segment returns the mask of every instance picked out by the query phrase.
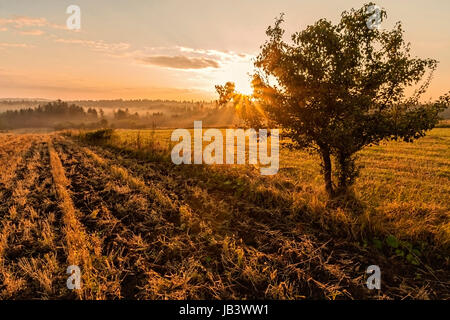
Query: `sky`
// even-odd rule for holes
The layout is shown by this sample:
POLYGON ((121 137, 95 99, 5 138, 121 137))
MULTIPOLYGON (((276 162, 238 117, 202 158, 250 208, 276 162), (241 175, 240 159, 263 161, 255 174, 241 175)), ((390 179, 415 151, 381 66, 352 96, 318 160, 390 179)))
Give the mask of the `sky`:
MULTIPOLYGON (((145 99, 208 100, 216 98, 214 85, 234 81, 238 90, 244 93, 250 93, 250 75, 253 70, 253 60, 266 38, 265 30, 281 12, 285 13, 285 27, 287 36, 324 17, 336 23, 342 11, 360 7, 368 1, 342 0, 232 0, 225 1, 209 0, 163 0, 53 0, 0 0, 0 98, 37 98, 73 100, 90 99, 145 99), (81 10, 81 29, 69 30, 65 24, 70 15, 65 12, 69 5, 78 5, 81 10)), ((386 0, 374 2, 387 10, 388 16, 381 27, 389 29, 399 20, 403 22, 406 40, 411 42, 413 55, 424 58, 434 58, 440 62, 429 90, 425 98, 436 98, 449 90, 450 72, 450 0, 408 1, 386 0)))

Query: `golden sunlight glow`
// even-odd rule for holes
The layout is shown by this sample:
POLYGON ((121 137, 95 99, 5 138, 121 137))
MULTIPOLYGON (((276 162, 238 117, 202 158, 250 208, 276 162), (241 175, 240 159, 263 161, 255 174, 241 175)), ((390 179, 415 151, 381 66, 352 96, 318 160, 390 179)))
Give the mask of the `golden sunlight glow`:
POLYGON ((249 80, 248 80, 246 76, 245 79, 240 79, 236 81, 235 82, 235 91, 238 93, 245 95, 252 95, 253 91, 253 89, 249 80))
MULTIPOLYGON (((13 1, 8 3, 0 15, 0 97, 6 98, 89 99, 136 99, 213 100, 218 98, 214 85, 222 85, 229 81, 235 82, 236 93, 252 95, 251 76, 255 69, 254 62, 260 51, 259 47, 266 39, 264 31, 279 11, 277 2, 271 2, 259 7, 257 15, 249 14, 256 9, 251 2, 241 5, 239 10, 249 19, 242 19, 234 13, 235 5, 229 4, 228 12, 222 5, 214 3, 211 7, 221 8, 223 15, 219 15, 214 28, 210 28, 204 18, 204 10, 201 0, 189 6, 190 12, 170 10, 174 4, 160 2, 156 8, 151 2, 140 1, 136 6, 129 7, 123 2, 115 3, 108 12, 104 12, 100 3, 92 3, 83 10, 83 19, 93 24, 83 24, 81 33, 74 33, 61 24, 67 16, 64 11, 40 8, 37 4, 30 4, 26 13, 20 4, 13 1), (104 26, 112 19, 121 19, 120 28, 110 30, 104 26), (149 20, 140 13, 162 10, 149 20), (181 37, 166 37, 170 34, 181 37), (166 23, 169 16, 172 23, 166 23), (193 10, 194 6, 203 10, 193 10)), ((436 98, 447 91, 450 74, 448 35, 440 30, 448 30, 448 19, 432 19, 423 24, 419 12, 430 9, 429 16, 443 14, 449 11, 439 6, 431 7, 416 0, 412 14, 405 14, 403 5, 391 1, 386 9, 408 26, 408 36, 413 45, 414 55, 433 58, 440 61, 438 72, 424 98, 436 98)), ((309 4, 309 13, 294 9, 289 10, 290 16, 286 24, 291 30, 301 30, 318 19, 335 15, 339 6, 328 0, 329 5, 309 4)), ((297 1, 294 7, 304 5, 297 1)))

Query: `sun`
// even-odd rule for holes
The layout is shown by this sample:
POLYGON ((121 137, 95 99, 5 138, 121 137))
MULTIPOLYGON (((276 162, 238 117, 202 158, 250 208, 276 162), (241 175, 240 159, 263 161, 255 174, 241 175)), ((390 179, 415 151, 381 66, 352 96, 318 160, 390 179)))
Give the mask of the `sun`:
POLYGON ((249 80, 247 79, 236 79, 235 84, 235 91, 238 93, 245 95, 252 95, 253 93, 253 89, 249 80))
POLYGON ((248 61, 231 62, 224 67, 216 70, 211 70, 211 76, 214 80, 213 83, 222 85, 229 81, 235 83, 235 91, 240 94, 247 95, 252 95, 253 91, 251 84, 251 76, 250 76, 253 71, 253 64, 250 60, 248 61))

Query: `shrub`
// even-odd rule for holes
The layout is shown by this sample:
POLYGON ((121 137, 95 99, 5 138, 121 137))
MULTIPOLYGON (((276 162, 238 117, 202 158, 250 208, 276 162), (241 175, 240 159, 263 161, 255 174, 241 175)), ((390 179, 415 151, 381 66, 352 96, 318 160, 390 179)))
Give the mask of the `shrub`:
POLYGON ((114 129, 106 128, 108 129, 101 129, 89 132, 88 131, 85 135, 85 139, 88 141, 93 142, 104 142, 110 139, 111 139, 112 136, 114 132, 114 129))

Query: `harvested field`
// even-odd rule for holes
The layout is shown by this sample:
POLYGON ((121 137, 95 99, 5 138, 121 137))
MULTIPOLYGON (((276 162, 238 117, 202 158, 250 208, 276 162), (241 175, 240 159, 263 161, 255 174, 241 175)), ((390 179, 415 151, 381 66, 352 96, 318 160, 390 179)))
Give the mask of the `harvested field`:
MULTIPOLYGON (((0 196, 2 200, 0 208, 0 297, 4 299, 339 299, 449 298, 450 286, 448 274, 449 222, 449 129, 441 128, 416 144, 392 144, 368 149, 361 156, 367 166, 355 187, 357 199, 346 207, 326 202, 317 177, 319 172, 311 156, 282 149, 280 174, 272 177, 262 177, 254 166, 175 166, 148 148, 133 149, 133 143, 118 144, 116 140, 90 142, 76 134, 0 135, 0 196), (368 290, 365 285, 367 266, 377 264, 382 269, 382 290, 368 290), (75 264, 81 268, 81 290, 68 290, 66 268, 75 264), (305 158, 301 168, 294 164, 294 159, 305 158)), ((163 131, 158 139, 164 143, 163 131)))

